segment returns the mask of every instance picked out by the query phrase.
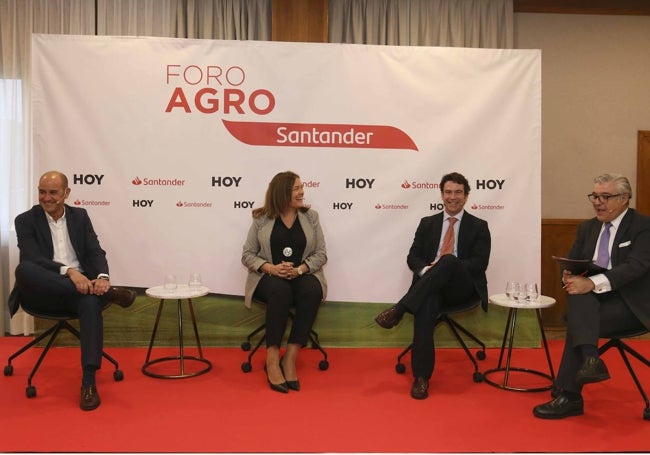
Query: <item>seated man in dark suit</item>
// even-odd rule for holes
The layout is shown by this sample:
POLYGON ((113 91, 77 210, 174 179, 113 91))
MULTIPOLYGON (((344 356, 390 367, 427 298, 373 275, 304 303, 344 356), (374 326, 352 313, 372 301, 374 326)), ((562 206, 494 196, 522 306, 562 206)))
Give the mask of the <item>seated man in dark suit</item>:
POLYGON ((81 358, 83 370, 80 407, 84 410, 93 410, 101 404, 95 381, 95 371, 101 366, 103 343, 103 325, 102 310, 107 301, 128 308, 136 297, 135 291, 111 287, 105 251, 101 248, 89 217, 85 209, 68 206, 64 203, 70 192, 67 177, 58 171, 46 172, 40 179, 38 188, 39 204, 16 217, 15 222, 20 260, 15 272, 16 283, 8 301, 12 317, 21 305, 27 310, 54 314, 59 307, 64 312, 78 315, 80 323, 81 343, 81 358))
POLYGON ((398 303, 378 315, 375 320, 380 326, 388 329, 398 324, 407 310, 414 315, 414 331, 411 361, 413 374, 415 378, 410 395, 417 400, 427 398, 430 378, 433 372, 435 359, 433 336, 434 324, 442 311, 471 298, 481 299, 484 309, 487 308, 487 281, 485 272, 488 265, 491 246, 491 237, 487 222, 464 211, 470 190, 469 183, 463 175, 454 172, 444 176, 440 182, 441 195, 445 211, 421 219, 407 257, 407 264, 413 272, 413 281, 411 287, 398 303))
POLYGON ((628 179, 620 175, 605 174, 594 179, 594 189, 588 196, 597 216, 582 223, 578 228, 576 239, 568 255, 572 259, 590 259, 607 271, 588 277, 570 274, 567 270, 563 271, 564 287, 567 293, 567 328, 565 345, 559 371, 553 389, 553 400, 535 407, 532 412, 537 418, 556 419, 583 414, 582 388, 586 384, 607 380, 610 376, 607 367, 599 357, 597 344, 600 336, 604 334, 640 331, 650 329, 650 218, 628 207, 633 193, 628 179))

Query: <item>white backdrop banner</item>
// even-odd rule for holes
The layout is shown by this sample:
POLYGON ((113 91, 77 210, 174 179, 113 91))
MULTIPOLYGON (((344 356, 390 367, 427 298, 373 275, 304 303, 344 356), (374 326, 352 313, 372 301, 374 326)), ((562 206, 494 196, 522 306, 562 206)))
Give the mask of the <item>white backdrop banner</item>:
POLYGON ((242 296, 246 271, 239 260, 254 207, 262 206, 268 181, 279 171, 291 170, 302 176, 307 201, 320 213, 330 262, 326 265, 330 301, 396 302, 407 289, 412 278, 405 259, 420 218, 441 211, 439 178, 454 170, 466 175, 472 187, 466 210, 488 221, 492 235, 492 252, 488 275, 490 293, 503 292, 506 280, 540 281, 541 53, 537 50, 507 50, 115 37, 33 35, 33 145, 35 176, 53 168, 68 174, 72 191, 68 203, 88 209, 109 260, 112 282, 122 286, 147 287, 161 284, 166 274, 173 273, 184 283, 192 272, 201 273, 204 284, 216 293, 242 296))

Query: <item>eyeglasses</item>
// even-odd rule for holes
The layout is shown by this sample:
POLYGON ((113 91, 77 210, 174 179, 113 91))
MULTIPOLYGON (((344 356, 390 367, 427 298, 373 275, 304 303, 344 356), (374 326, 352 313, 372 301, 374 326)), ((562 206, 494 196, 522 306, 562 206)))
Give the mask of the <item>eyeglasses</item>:
POLYGON ((603 204, 608 202, 611 198, 617 197, 628 193, 608 194, 602 194, 600 195, 593 193, 587 195, 588 198, 590 202, 594 203, 594 202, 598 201, 603 204))

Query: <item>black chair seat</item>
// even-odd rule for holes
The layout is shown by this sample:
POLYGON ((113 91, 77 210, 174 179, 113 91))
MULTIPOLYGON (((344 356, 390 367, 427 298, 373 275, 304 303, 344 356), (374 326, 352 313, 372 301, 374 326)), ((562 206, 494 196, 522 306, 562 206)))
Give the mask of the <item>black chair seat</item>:
MULTIPOLYGON (((473 378, 474 382, 483 382, 483 375, 479 370, 479 366, 477 360, 484 360, 486 357, 486 346, 480 339, 455 320, 452 315, 465 312, 472 310, 482 304, 481 300, 477 298, 468 300, 442 313, 434 323, 434 330, 441 324, 446 324, 474 366, 473 378), (476 354, 476 358, 473 356, 461 334, 461 333, 478 345, 480 348, 476 354)), ((406 370, 406 366, 402 362, 402 358, 413 349, 412 343, 398 355, 395 369, 398 374, 403 374, 406 370)))
MULTIPOLYGON (((251 351, 251 342, 253 338, 261 332, 261 335, 255 346, 248 356, 246 361, 241 364, 241 368, 244 373, 252 372, 252 359, 254 355, 262 345, 266 338, 265 329, 267 324, 263 323, 248 334, 246 341, 241 343, 241 349, 244 351, 251 351)), ((309 334, 310 345, 312 349, 316 349, 320 351, 323 356, 323 359, 319 361, 319 368, 322 372, 329 368, 329 363, 327 354, 320 344, 319 335, 312 327, 309 334)), ((289 319, 293 321, 295 314, 292 309, 289 312, 289 319)), ((265 302, 255 299, 252 302, 266 306, 265 302)))
POLYGON ((650 361, 623 341, 623 340, 643 335, 649 332, 646 330, 637 330, 624 333, 611 334, 601 337, 609 340, 599 347, 599 353, 601 356, 612 348, 616 348, 621 356, 635 384, 645 403, 645 407, 643 411, 643 418, 650 421, 650 403, 647 395, 642 385, 635 372, 629 359, 628 354, 635 358, 646 366, 650 367, 650 361))
MULTIPOLYGON (((59 311, 48 312, 38 311, 23 307, 24 311, 34 317, 49 320, 55 321, 55 323, 45 331, 36 337, 9 357, 7 364, 4 368, 4 376, 13 376, 14 367, 11 362, 32 347, 38 344, 43 340, 47 339, 46 345, 32 369, 28 377, 26 391, 26 397, 31 398, 36 397, 36 387, 32 385, 32 380, 44 359, 62 330, 66 330, 79 340, 80 336, 80 331, 69 322, 79 318, 76 314, 67 313, 59 311)), ((113 375, 115 381, 120 381, 124 379, 124 374, 119 368, 118 362, 104 351, 102 351, 102 356, 114 365, 115 369, 113 375)), ((110 302, 103 306, 103 311, 110 306, 110 302)))

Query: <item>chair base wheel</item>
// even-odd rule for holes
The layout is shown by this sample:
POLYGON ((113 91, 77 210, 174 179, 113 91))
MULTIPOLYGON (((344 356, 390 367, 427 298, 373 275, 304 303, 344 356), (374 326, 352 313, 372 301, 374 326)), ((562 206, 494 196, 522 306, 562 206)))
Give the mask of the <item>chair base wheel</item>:
POLYGON ((320 370, 323 371, 327 370, 329 367, 329 362, 326 360, 321 360, 318 365, 320 370))
POLYGON ((473 380, 476 384, 477 383, 483 382, 483 374, 479 372, 474 372, 473 375, 473 380))
POLYGON ((645 420, 650 420, 650 409, 646 408, 645 407, 643 414, 644 421, 645 420))
POLYGON ((486 359, 486 355, 485 351, 481 350, 476 352, 476 357, 479 360, 484 360, 486 359))
POLYGON ((248 373, 252 370, 252 366, 250 362, 244 362, 241 364, 241 368, 244 373, 248 373))
POLYGON ((13 366, 11 365, 6 365, 4 368, 4 376, 12 376, 13 374, 13 366))
POLYGON ((241 349, 244 351, 249 351, 251 348, 251 346, 250 342, 246 341, 241 343, 241 349))
POLYGON ((123 380, 124 378, 124 374, 121 370, 117 369, 119 370, 115 370, 113 374, 114 380, 118 382, 123 380))
POLYGON ((36 397, 37 393, 36 388, 33 386, 29 385, 26 389, 26 397, 28 398, 32 398, 36 397))
POLYGON ((403 364, 401 363, 399 363, 395 365, 395 369, 396 373, 400 374, 404 374, 406 370, 406 366, 403 364))

